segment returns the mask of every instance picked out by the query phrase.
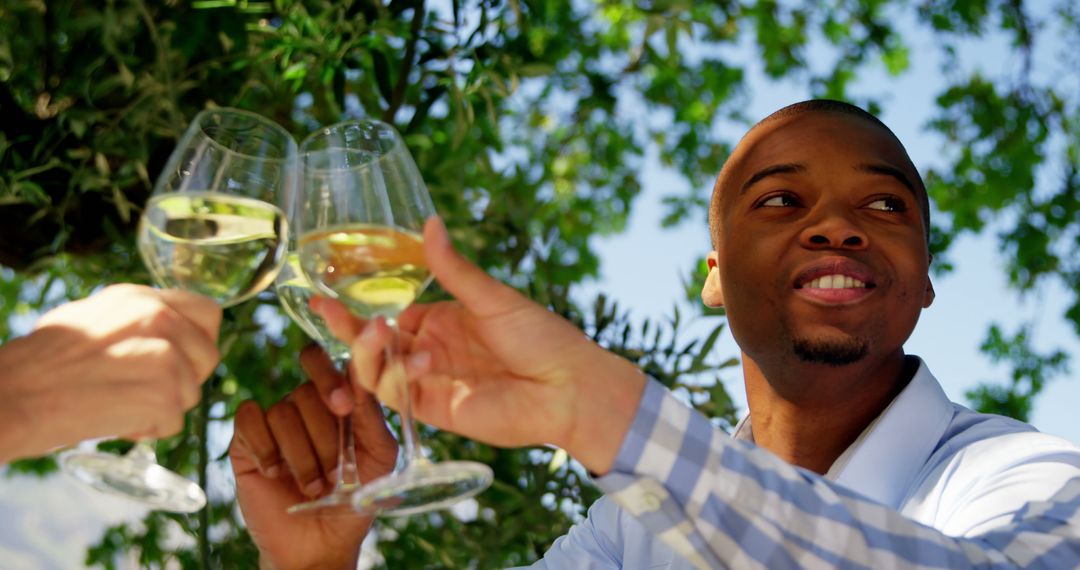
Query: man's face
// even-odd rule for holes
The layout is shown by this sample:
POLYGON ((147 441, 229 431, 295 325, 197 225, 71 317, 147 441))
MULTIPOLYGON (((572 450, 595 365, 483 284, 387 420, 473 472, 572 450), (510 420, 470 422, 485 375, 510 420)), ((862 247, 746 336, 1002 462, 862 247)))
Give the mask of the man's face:
POLYGON ((761 125, 741 141, 721 182, 717 250, 710 258, 711 273, 702 295, 708 304, 725 306, 732 331, 743 352, 760 364, 795 357, 805 362, 842 365, 899 351, 914 327, 921 310, 932 302, 933 292, 928 275, 929 261, 920 198, 924 190, 902 147, 880 127, 857 117, 827 112, 811 112, 761 125))

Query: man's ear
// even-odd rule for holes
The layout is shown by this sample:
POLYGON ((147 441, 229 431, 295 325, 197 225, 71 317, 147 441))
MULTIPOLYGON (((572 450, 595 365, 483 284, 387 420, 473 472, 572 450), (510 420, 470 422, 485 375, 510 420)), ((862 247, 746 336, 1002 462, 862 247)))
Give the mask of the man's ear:
MULTIPOLYGON (((927 280, 923 307, 924 309, 929 308, 935 299, 936 295, 932 281, 927 274, 927 280)), ((933 261, 933 257, 932 253, 929 257, 929 262, 931 265, 933 261)))
POLYGON ((708 253, 706 260, 708 268, 708 274, 702 289, 701 297, 705 305, 711 308, 716 308, 724 306, 723 295, 720 280, 720 276, 718 268, 718 256, 716 251, 712 251, 708 253))

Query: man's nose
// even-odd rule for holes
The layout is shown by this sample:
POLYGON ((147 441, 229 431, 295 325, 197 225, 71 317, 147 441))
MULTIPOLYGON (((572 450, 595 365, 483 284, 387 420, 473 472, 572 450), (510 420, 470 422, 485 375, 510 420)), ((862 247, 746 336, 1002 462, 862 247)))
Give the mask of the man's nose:
POLYGON ((831 208, 817 213, 800 234, 800 244, 809 249, 847 249, 858 250, 865 249, 869 244, 868 236, 843 208, 831 208))

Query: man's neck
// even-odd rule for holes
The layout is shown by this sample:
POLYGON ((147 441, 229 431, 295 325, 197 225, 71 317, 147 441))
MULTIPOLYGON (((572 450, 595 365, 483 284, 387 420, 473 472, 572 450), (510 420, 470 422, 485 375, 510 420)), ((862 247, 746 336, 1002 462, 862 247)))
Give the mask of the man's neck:
POLYGON ((903 353, 899 352, 886 358, 842 366, 790 363, 766 374, 751 358, 743 354, 743 367, 753 435, 756 444, 771 451, 789 463, 823 474, 872 421, 886 408, 912 377, 918 363, 913 358, 906 365, 903 353))

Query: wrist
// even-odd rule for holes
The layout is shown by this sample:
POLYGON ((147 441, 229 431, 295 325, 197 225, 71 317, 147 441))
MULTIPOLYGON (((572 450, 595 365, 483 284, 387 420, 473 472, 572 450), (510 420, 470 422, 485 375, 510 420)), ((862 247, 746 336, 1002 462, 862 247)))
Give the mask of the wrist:
POLYGON ((564 447, 568 453, 593 473, 602 475, 610 471, 625 437, 636 415, 647 381, 643 372, 630 361, 597 347, 603 353, 603 358, 597 358, 597 365, 581 371, 577 378, 579 388, 577 392, 574 427, 564 447))
POLYGON ((323 560, 307 565, 291 569, 284 566, 278 565, 269 560, 265 554, 260 554, 258 564, 259 570, 355 570, 358 564, 360 548, 358 547, 352 557, 338 562, 323 560))
MULTIPOLYGON (((341 518, 340 529, 344 534, 331 541, 328 536, 314 541, 321 545, 316 548, 304 548, 299 551, 288 541, 274 540, 267 536, 252 536, 259 551, 258 566, 260 570, 356 570, 359 561, 364 539, 372 527, 373 519, 349 519, 341 518), (354 523, 357 527, 351 528, 354 523)), ((274 536, 281 536, 275 531, 274 536)))

